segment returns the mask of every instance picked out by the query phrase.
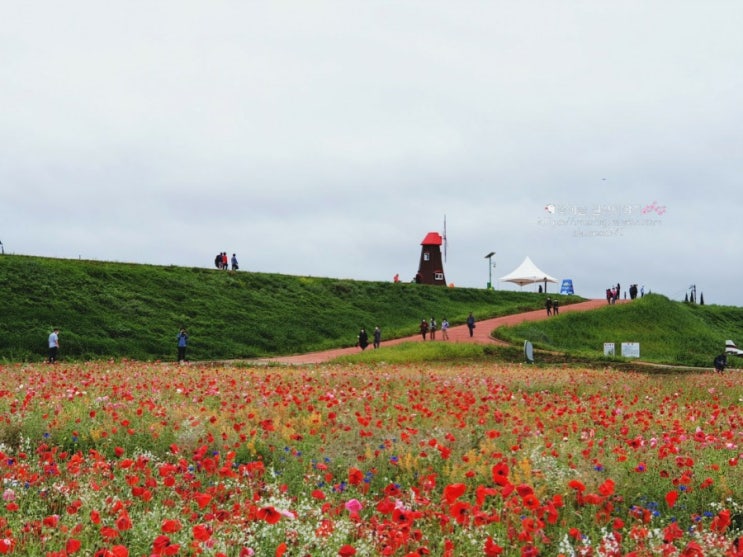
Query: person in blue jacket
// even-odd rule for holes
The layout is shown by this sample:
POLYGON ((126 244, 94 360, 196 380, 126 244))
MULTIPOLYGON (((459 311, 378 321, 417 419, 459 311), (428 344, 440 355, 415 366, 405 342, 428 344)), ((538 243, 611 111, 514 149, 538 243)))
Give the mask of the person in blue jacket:
POLYGON ((186 351, 188 336, 187 332, 185 328, 181 328, 177 336, 178 356, 178 363, 185 361, 186 357, 186 351))

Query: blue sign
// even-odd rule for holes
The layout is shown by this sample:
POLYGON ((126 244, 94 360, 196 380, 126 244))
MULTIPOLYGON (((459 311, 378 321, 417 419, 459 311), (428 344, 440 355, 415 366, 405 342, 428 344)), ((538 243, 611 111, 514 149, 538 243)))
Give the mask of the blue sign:
POLYGON ((560 292, 562 294, 570 294, 570 295, 574 294, 573 284, 571 279, 563 279, 560 292))

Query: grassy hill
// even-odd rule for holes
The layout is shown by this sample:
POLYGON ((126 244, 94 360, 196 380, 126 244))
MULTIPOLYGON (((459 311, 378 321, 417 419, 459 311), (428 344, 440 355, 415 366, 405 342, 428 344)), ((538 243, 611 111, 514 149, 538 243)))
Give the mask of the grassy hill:
MULTIPOLYGON (((732 339, 743 344, 743 308, 726 306, 702 305, 674 302, 663 296, 652 294, 628 303, 609 306, 590 312, 580 313, 566 313, 557 318, 538 322, 524 323, 514 327, 500 328, 495 333, 499 338, 520 343, 529 340, 538 348, 594 358, 602 356, 604 342, 614 342, 618 353, 622 342, 639 342, 641 359, 665 364, 711 367, 714 357, 724 350, 725 340, 732 339)), ((730 363, 740 367, 743 360, 731 358, 730 363)))
MULTIPOLYGON (((369 282, 260 273, 220 271, 216 269, 129 264, 8 255, 0 256, 0 360, 31 361, 45 358, 47 336, 53 327, 60 327, 61 358, 88 359, 107 357, 125 357, 142 360, 175 358, 177 331, 184 325, 190 334, 188 359, 199 360, 258 357, 295 353, 354 345, 359 328, 381 326, 385 339, 414 334, 421 319, 447 316, 452 324, 463 323, 470 310, 480 319, 543 307, 543 297, 534 293, 491 291, 476 289, 436 287, 405 283, 369 282)), ((581 299, 577 297, 561 297, 564 304, 581 299)))

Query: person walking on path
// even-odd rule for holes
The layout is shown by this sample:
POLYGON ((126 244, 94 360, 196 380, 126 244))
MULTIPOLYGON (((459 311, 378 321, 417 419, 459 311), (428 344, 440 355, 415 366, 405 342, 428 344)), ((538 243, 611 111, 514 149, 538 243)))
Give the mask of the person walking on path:
POLYGON ((549 317, 552 313, 552 305, 553 307, 552 301, 550 297, 549 296, 546 300, 545 305, 547 314, 549 317))
POLYGON ((466 322, 469 332, 469 337, 473 337, 475 327, 476 327, 475 323, 475 319, 471 311, 466 321, 466 322))
POLYGON ((185 361, 186 357, 186 351, 188 336, 187 332, 185 328, 181 328, 177 336, 178 358, 179 363, 185 361))
POLYGON ((559 313, 559 302, 556 298, 552 303, 553 316, 554 315, 558 315, 559 313))
POLYGON ((381 330, 379 326, 376 326, 374 331, 373 334, 373 345, 374 349, 376 349, 380 347, 381 343, 381 330))
POLYGON ((48 349, 49 347, 48 359, 49 363, 56 363, 59 347, 59 329, 55 328, 50 334, 48 338, 48 349))
POLYGON ((442 340, 449 340, 448 331, 449 327, 449 323, 445 316, 442 321, 441 327, 442 335, 442 340))
POLYGON ((424 319, 423 318, 419 326, 422 337, 422 338, 425 342, 427 336, 428 330, 428 322, 424 319))
POLYGON ((369 344, 368 339, 368 335, 364 327, 363 326, 360 330, 358 337, 358 345, 361 349, 363 352, 368 345, 369 344))
POLYGON ((430 340, 435 340, 437 325, 437 323, 434 317, 432 316, 430 320, 429 327, 429 334, 430 340))

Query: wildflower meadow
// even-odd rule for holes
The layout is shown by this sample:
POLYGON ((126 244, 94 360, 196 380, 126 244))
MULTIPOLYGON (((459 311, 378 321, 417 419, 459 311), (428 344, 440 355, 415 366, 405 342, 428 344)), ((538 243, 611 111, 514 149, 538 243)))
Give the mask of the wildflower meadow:
POLYGON ((333 364, 299 367, 120 362, 0 365, 0 472, 2 479, 0 510, 0 553, 13 555, 122 557, 129 556, 476 556, 743 556, 743 387, 738 373, 667 374, 505 364, 333 364))

